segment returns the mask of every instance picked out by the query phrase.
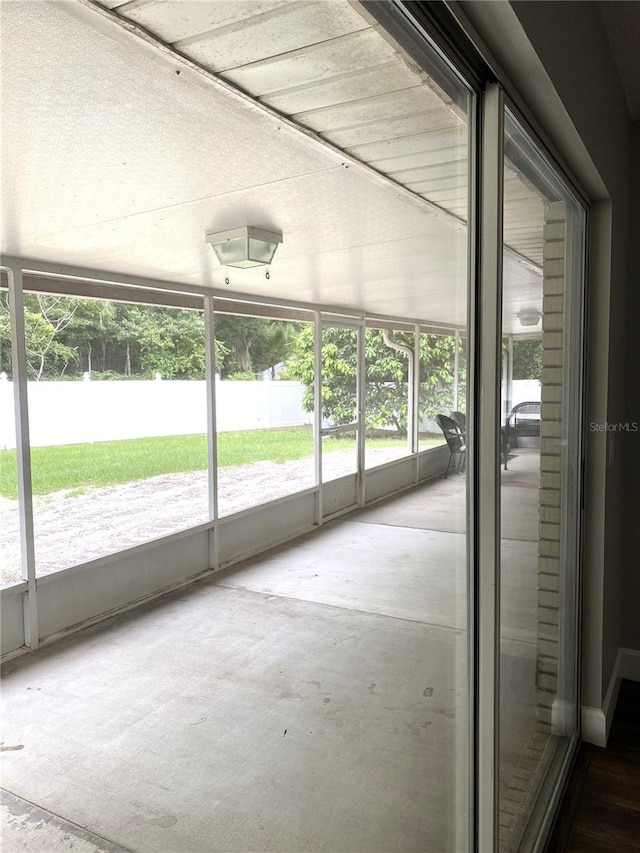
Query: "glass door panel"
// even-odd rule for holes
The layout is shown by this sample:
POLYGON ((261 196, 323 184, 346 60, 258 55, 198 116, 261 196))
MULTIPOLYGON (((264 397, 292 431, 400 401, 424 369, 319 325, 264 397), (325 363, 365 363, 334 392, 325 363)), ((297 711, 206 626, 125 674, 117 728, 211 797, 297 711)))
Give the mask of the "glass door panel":
POLYGON ((577 727, 577 649, 576 645, 578 510, 580 458, 581 362, 580 355, 583 212, 544 157, 514 118, 507 113, 505 123, 501 418, 500 625, 499 832, 501 851, 526 850, 537 831, 537 805, 548 800, 548 793, 556 783, 577 727))

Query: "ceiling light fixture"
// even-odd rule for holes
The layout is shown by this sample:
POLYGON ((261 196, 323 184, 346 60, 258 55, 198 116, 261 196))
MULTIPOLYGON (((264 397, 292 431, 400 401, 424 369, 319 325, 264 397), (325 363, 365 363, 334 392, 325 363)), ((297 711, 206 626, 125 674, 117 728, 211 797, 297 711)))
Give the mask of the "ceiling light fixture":
POLYGON ((247 226, 206 235, 206 241, 210 244, 221 265, 239 268, 250 268, 258 266, 268 265, 272 260, 279 243, 283 242, 282 233, 269 231, 263 229, 247 226))
POLYGON ((542 316, 540 311, 528 309, 530 310, 521 310, 517 315, 521 325, 525 327, 538 325, 542 316))

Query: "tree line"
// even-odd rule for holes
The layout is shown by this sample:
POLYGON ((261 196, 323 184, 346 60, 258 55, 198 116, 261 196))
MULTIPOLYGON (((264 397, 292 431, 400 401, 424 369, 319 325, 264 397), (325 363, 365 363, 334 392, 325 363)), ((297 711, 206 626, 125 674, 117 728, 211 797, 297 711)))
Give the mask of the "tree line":
MULTIPOLYGON (((205 331, 203 311, 26 293, 24 322, 28 377, 33 380, 77 379, 87 373, 94 379, 125 378, 152 378, 158 373, 165 379, 204 379, 206 372, 205 331)), ((285 359, 292 342, 280 323, 261 319, 216 315, 216 370, 224 378, 251 378, 267 369, 274 371, 277 364, 285 359)), ((11 375, 10 322, 7 292, 0 294, 0 370, 11 375)))
MULTIPOLYGON (((25 334, 28 376, 33 380, 77 379, 88 373, 92 379, 152 378, 158 373, 165 379, 205 379, 206 367, 204 313, 200 311, 40 294, 25 294, 25 334)), ((273 378, 298 380, 305 385, 304 408, 311 412, 314 404, 314 326, 310 324, 215 313, 216 372, 224 379, 254 379, 267 373, 273 378)), ((366 427, 370 429, 394 427, 399 433, 406 433, 409 372, 409 352, 415 345, 411 333, 394 332, 391 339, 378 329, 365 329, 366 393, 366 427), (389 340, 405 350, 390 347, 389 340)), ((323 329, 322 346, 323 417, 333 423, 342 424, 354 421, 356 405, 357 336, 353 329, 330 327, 323 329)), ((419 349, 419 405, 421 418, 452 408, 456 341, 452 336, 421 334, 419 349)), ((6 292, 0 293, 0 370, 11 374, 9 311, 6 292)), ((462 346, 459 355, 461 389, 467 376, 462 346)))

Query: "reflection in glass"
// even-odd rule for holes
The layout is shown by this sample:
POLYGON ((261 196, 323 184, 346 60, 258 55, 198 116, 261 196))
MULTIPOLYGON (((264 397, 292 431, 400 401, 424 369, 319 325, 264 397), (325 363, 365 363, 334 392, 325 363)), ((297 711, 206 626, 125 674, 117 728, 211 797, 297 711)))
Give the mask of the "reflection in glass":
POLYGON ((505 121, 504 286, 503 313, 502 438, 505 449, 501 473, 500 787, 500 849, 517 851, 544 790, 556 781, 560 763, 577 729, 575 620, 576 616, 577 488, 579 465, 579 297, 583 232, 582 213, 547 162, 510 115, 505 121))

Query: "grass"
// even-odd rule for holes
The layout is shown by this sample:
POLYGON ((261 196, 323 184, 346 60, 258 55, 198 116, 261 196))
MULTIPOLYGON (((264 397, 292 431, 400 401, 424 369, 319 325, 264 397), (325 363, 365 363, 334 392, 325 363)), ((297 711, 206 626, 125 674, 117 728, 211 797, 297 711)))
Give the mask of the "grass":
MULTIPOLYGON (((31 448, 33 494, 42 495, 65 489, 71 490, 69 496, 81 494, 85 488, 130 482, 163 474, 205 470, 207 466, 207 444, 205 435, 188 435, 137 439, 95 443, 31 448)), ((224 467, 266 461, 282 462, 313 455, 313 436, 310 426, 281 429, 253 430, 218 434, 218 465, 224 467)), ((0 495, 15 499, 17 495, 16 451, 12 450, 0 451, 0 495)), ((340 437, 324 440, 323 451, 328 452, 355 447, 355 439, 340 437)), ((367 447, 405 447, 405 439, 367 438, 367 447)))

